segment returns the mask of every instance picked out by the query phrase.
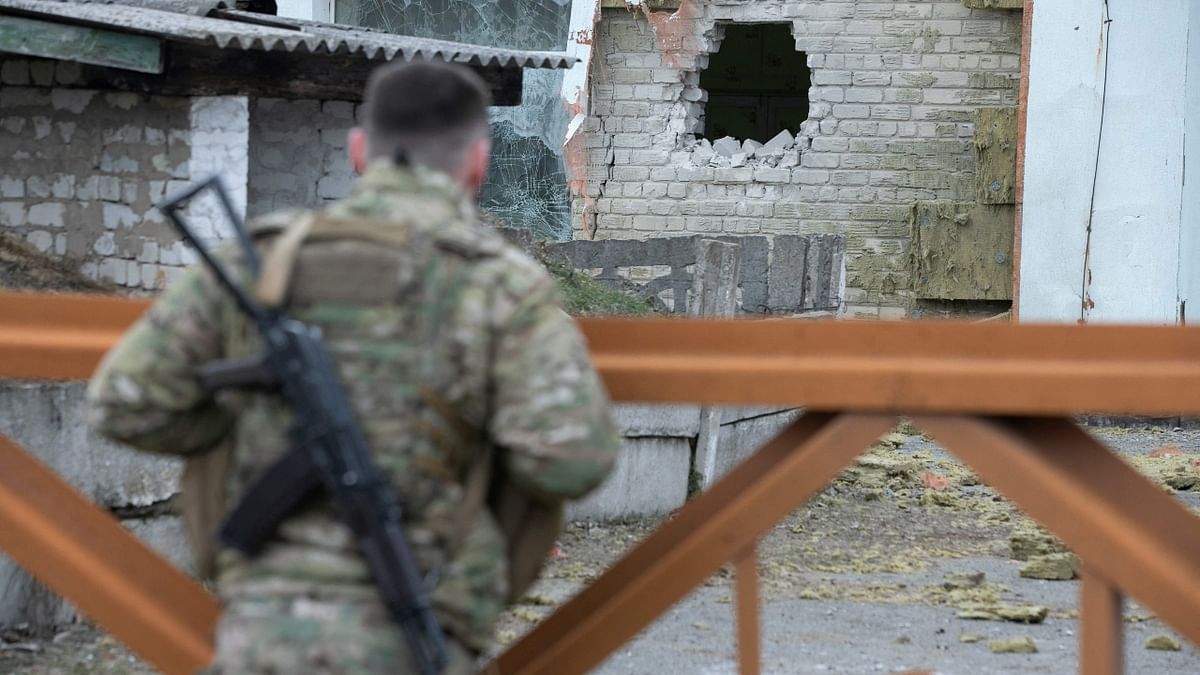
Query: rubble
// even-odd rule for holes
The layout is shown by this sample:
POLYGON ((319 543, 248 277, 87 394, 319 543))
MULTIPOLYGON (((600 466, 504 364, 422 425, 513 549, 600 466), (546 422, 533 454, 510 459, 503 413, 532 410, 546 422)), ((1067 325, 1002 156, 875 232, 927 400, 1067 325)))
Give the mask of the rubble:
POLYGON ((1013 560, 1026 561, 1038 556, 1067 552, 1066 547, 1054 536, 1042 529, 1035 526, 1031 529, 1017 529, 1010 536, 1010 554, 1013 560))
POLYGON ((684 142, 684 150, 691 153, 691 161, 694 165, 720 167, 764 166, 772 168, 792 168, 800 165, 801 152, 806 144, 805 139, 793 136, 790 131, 785 129, 765 143, 752 139, 738 140, 732 137, 724 137, 711 142, 706 139, 694 139, 684 142))
POLYGON ((1078 575, 1079 563, 1078 557, 1071 553, 1053 553, 1031 557, 1019 570, 1020 577, 1045 580, 1072 580, 1078 575))
MULTIPOLYGON (((742 145, 731 137, 724 137, 712 143, 711 148, 715 154, 723 157, 730 158, 736 153, 742 152, 742 145)), ((706 138, 704 142, 708 142, 706 138)))
POLYGON ((973 620, 1007 621, 1019 623, 1035 624, 1043 622, 1050 612, 1046 606, 1030 605, 1014 605, 1003 603, 963 603, 963 609, 955 616, 960 619, 973 620))
POLYGON ((1180 642, 1169 636, 1165 635, 1158 635, 1147 639, 1143 644, 1144 648, 1149 650, 1170 651, 1181 651, 1182 647, 1180 642))
POLYGON ((1036 644, 1032 638, 1026 636, 1018 638, 995 640, 989 642, 989 647, 993 653, 999 654, 1004 653, 1029 654, 1038 652, 1036 644))

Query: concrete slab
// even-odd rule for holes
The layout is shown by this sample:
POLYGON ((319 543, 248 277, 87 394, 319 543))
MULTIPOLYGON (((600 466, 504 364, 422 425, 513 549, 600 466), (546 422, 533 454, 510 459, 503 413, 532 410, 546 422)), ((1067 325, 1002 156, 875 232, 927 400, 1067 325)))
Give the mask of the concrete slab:
POLYGON ((625 404, 617 404, 612 407, 613 415, 620 432, 625 438, 652 437, 692 437, 698 433, 700 406, 625 404))
POLYGON ((772 438, 802 414, 799 410, 791 409, 766 414, 722 425, 721 436, 716 457, 715 479, 722 476, 772 438))
POLYGON ((136 452, 103 439, 88 428, 85 419, 83 383, 0 382, 0 432, 10 437, 52 468, 93 501, 108 507, 144 506, 165 500, 176 493, 181 462, 175 458, 155 456, 136 452))
POLYGON ((632 516, 665 514, 683 505, 686 500, 691 453, 690 441, 683 438, 635 438, 626 440, 612 475, 598 490, 585 499, 569 506, 567 516, 569 520, 608 520, 632 516))

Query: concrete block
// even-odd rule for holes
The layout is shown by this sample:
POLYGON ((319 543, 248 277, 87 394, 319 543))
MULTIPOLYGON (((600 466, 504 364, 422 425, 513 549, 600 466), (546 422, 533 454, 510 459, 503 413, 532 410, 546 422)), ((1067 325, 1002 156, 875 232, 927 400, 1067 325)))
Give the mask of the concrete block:
MULTIPOLYGON (((138 453, 103 439, 88 428, 84 420, 84 383, 0 382, 0 432, 10 437, 52 468, 86 496, 99 504, 110 507, 145 506, 169 499, 176 491, 181 462, 177 459, 138 453)), ((124 261, 118 261, 121 268, 125 267, 124 261)))
POLYGON ((568 518, 575 520, 589 519, 600 520, 613 519, 636 515, 662 515, 680 507, 686 501, 691 452, 690 441, 682 438, 633 438, 625 441, 613 472, 601 487, 581 501, 570 503, 567 512, 568 518))
POLYGON ((770 440, 792 422, 800 416, 800 410, 789 409, 765 414, 722 425, 715 465, 715 478, 719 478, 770 440))
POLYGON ((699 406, 670 405, 617 404, 612 407, 613 417, 621 434, 627 438, 648 437, 677 437, 690 438, 697 433, 699 421, 699 406))
POLYGON ((734 154, 742 152, 742 146, 736 140, 731 137, 725 137, 713 142, 712 149, 715 154, 728 158, 732 158, 734 154))

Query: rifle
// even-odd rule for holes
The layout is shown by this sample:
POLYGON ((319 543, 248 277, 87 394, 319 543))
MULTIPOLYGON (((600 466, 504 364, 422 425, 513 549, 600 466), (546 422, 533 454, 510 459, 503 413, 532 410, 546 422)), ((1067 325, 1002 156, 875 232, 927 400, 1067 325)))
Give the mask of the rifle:
POLYGON ((163 201, 158 205, 245 314, 254 322, 266 347, 263 353, 249 359, 219 361, 206 367, 201 377, 206 387, 263 386, 278 390, 293 410, 295 420, 288 433, 293 448, 267 470, 247 492, 225 520, 217 536, 224 545, 251 556, 259 552, 277 526, 311 494, 323 487, 332 497, 344 522, 350 527, 393 619, 401 626, 421 675, 438 675, 447 663, 443 632, 433 613, 428 593, 402 525, 403 505, 388 479, 371 460, 366 440, 351 408, 318 328, 288 317, 281 308, 258 306, 237 284, 198 239, 179 213, 184 203, 208 188, 214 192, 236 233, 252 277, 257 279, 261 266, 252 241, 218 176, 212 176, 163 201))

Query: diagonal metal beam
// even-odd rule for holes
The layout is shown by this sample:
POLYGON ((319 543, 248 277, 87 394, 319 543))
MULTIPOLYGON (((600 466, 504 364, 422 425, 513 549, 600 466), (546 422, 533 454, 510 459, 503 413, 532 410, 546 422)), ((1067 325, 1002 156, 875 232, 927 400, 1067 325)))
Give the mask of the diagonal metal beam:
POLYGON ((749 549, 764 532, 819 491, 851 461, 897 423, 893 416, 844 414, 836 416, 814 415, 802 417, 679 513, 490 665, 487 672, 508 675, 578 675, 585 674, 729 561, 749 549))
POLYGON ((52 471, 4 436, 0 436, 0 548, 48 587, 77 605, 83 612, 149 662, 167 674, 193 674, 212 659, 212 636, 219 609, 215 598, 126 530, 110 515, 96 507, 52 471))
POLYGON ((1193 643, 1200 644, 1200 520, 1070 420, 1053 418, 995 419, 927 416, 912 421, 960 457, 985 480, 1062 539, 1096 574, 1140 602, 1193 643))

